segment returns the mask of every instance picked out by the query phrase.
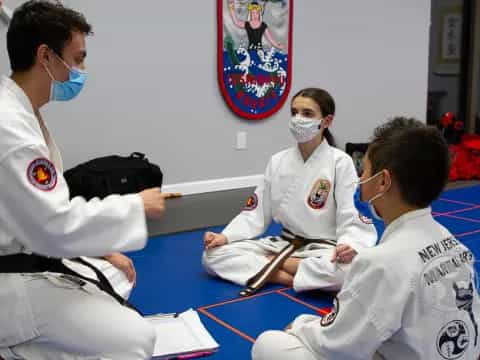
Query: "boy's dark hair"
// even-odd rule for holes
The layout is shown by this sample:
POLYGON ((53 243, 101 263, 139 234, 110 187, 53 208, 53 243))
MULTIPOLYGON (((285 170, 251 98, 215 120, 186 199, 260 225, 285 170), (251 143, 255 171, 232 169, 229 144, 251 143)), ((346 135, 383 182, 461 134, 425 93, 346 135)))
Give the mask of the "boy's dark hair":
MULTIPOLYGON (((321 110, 323 116, 334 115, 335 113, 335 103, 333 97, 325 90, 319 88, 315 88, 306 88, 301 90, 292 97, 292 103, 295 98, 300 97, 304 97, 309 98, 317 103, 321 110)), ((331 146, 336 146, 334 137, 327 127, 324 131, 323 135, 331 146)))
POLYGON ((450 165, 450 158, 447 144, 437 128, 427 126, 414 118, 396 117, 387 123, 376 128, 373 139, 368 149, 367 154, 372 166, 372 175, 384 169, 390 170, 393 174, 403 198, 408 204, 423 208, 429 206, 439 195, 447 184, 450 165))
POLYGON ((7 32, 7 46, 12 72, 19 72, 28 70, 34 65, 35 61, 36 52, 39 46, 43 44, 47 45, 57 54, 61 57, 64 46, 72 37, 72 31, 76 31, 88 35, 92 34, 91 25, 87 23, 85 17, 81 14, 75 11, 64 7, 60 4, 56 4, 43 0, 32 0, 27 2, 15 10, 7 32))

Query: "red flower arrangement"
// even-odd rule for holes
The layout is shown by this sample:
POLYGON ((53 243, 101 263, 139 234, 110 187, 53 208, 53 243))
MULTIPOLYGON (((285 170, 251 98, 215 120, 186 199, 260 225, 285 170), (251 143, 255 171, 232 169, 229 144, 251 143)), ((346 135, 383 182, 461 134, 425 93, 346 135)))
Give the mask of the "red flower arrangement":
POLYGON ((455 117, 455 115, 451 112, 447 112, 441 117, 440 122, 440 127, 444 129, 448 128, 449 127, 453 124, 455 117))

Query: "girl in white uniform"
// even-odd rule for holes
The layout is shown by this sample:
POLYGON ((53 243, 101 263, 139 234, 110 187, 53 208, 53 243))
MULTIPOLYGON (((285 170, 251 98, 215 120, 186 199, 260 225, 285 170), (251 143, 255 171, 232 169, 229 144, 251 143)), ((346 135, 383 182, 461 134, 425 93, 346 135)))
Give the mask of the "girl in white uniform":
POLYGON ((377 235, 371 220, 359 213, 354 206, 353 197, 357 176, 351 157, 333 146, 333 138, 328 129, 333 120, 335 109, 334 99, 324 89, 308 88, 297 93, 292 99, 290 129, 299 144, 274 155, 268 163, 263 181, 248 200, 245 209, 227 225, 221 234, 207 232, 204 237, 205 249, 203 256, 203 265, 209 273, 241 285, 246 285, 288 242, 279 236, 259 238, 266 230, 273 220, 281 224, 289 235, 298 236, 312 240, 288 258, 269 280, 273 282, 293 287, 297 291, 316 289, 338 290, 341 286, 348 266, 355 254, 375 244, 377 235))

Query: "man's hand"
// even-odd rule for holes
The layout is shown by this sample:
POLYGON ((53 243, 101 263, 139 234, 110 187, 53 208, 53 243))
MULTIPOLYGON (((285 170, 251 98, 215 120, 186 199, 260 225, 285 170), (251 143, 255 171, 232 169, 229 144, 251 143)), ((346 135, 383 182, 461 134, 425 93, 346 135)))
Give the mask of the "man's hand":
POLYGON ((128 280, 135 286, 136 282, 136 273, 133 262, 130 258, 120 253, 114 253, 110 255, 104 256, 104 259, 109 262, 118 269, 125 273, 128 280))
POLYGON ((332 258, 331 257, 331 262, 336 262, 348 264, 352 262, 353 258, 355 257, 357 253, 353 248, 348 245, 344 244, 340 244, 335 247, 332 258))
POLYGON ((227 239, 225 235, 211 232, 206 232, 204 236, 204 244, 205 250, 207 250, 220 246, 224 245, 227 243, 227 239))
POLYGON ((139 194, 143 201, 146 217, 150 219, 160 219, 164 214, 166 210, 166 204, 165 199, 175 198, 183 196, 179 193, 162 193, 160 188, 152 188, 141 191, 139 194))

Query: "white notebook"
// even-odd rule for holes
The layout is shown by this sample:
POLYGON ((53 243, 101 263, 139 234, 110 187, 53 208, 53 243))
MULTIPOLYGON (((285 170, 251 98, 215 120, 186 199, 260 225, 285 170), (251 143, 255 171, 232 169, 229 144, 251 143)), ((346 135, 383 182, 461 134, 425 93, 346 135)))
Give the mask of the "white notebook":
POLYGON ((178 315, 168 314, 161 314, 144 317, 152 323, 155 328, 157 338, 154 350, 154 359, 166 359, 179 356, 192 357, 196 354, 200 356, 204 356, 209 353, 217 351, 219 346, 203 325, 196 311, 190 309, 178 315))

